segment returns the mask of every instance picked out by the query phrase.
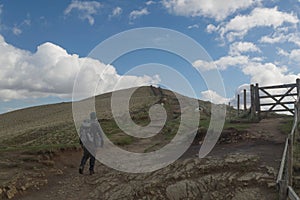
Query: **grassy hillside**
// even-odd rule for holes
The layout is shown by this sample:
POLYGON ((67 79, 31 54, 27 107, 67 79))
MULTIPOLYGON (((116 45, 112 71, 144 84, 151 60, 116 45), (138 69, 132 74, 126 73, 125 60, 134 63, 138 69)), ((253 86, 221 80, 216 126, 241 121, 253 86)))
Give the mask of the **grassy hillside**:
MULTIPOLYGON (((30 148, 34 149, 78 145, 78 137, 75 128, 72 116, 72 102, 39 106, 15 111, 0 115, 0 151, 11 149, 30 148)), ((130 100, 130 113, 133 120, 140 125, 147 125, 150 121, 148 114, 149 108, 156 103, 160 103, 163 96, 165 100, 164 106, 167 111, 168 120, 166 124, 160 133, 154 139, 164 140, 168 141, 173 137, 177 130, 180 117, 180 107, 176 98, 173 92, 153 87, 141 87, 136 90, 130 100)), ((121 146, 130 144, 136 141, 136 139, 123 133, 118 127, 113 119, 110 107, 111 101, 111 93, 107 93, 96 97, 96 111, 102 127, 109 138, 116 144, 121 146)), ((210 103, 199 101, 200 106, 204 108, 201 112, 201 125, 206 127, 209 123, 209 117, 210 103)))

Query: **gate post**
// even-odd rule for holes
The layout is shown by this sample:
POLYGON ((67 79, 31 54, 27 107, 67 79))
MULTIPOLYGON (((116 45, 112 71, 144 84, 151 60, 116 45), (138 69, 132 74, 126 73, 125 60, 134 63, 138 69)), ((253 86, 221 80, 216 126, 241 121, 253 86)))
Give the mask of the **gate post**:
POLYGON ((254 120, 256 116, 256 112, 255 101, 255 95, 254 86, 252 83, 250 86, 251 103, 251 119, 254 120))
POLYGON ((246 93, 246 89, 244 89, 244 94, 243 92, 244 96, 244 110, 246 113, 247 109, 247 104, 246 93))
POLYGON ((256 102, 255 100, 255 105, 257 112, 258 116, 258 120, 262 119, 261 118, 260 112, 261 114, 260 110, 261 112, 260 108, 260 104, 259 91, 259 87, 258 83, 256 83, 255 90, 255 98, 256 102))
POLYGON ((238 93, 237 98, 237 115, 239 118, 240 108, 240 96, 238 93))
POLYGON ((300 96, 300 79, 298 79, 296 80, 297 94, 297 100, 299 100, 300 96))

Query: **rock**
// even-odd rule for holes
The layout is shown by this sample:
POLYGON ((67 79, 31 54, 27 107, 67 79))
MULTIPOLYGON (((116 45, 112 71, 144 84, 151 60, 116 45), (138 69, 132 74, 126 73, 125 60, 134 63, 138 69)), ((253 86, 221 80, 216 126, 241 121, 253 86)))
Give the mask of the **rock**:
POLYGON ((10 186, 8 191, 6 193, 8 199, 12 199, 18 192, 15 186, 10 186))
POLYGON ((225 163, 230 164, 238 164, 251 161, 252 162, 256 162, 258 159, 258 157, 254 155, 245 155, 237 154, 233 154, 228 156, 225 158, 225 163))
POLYGON ((268 172, 268 174, 275 176, 276 174, 275 169, 273 167, 267 166, 266 167, 266 168, 268 172))
POLYGON ((59 169, 57 169, 56 172, 57 175, 63 175, 63 171, 59 169))
POLYGON ((53 167, 55 164, 55 162, 51 160, 42 160, 44 161, 40 161, 40 163, 44 164, 44 165, 53 167))
POLYGON ((267 183, 268 188, 276 188, 277 185, 276 182, 269 182, 271 183, 267 183))
POLYGON ((195 199, 196 196, 199 195, 200 192, 196 182, 189 180, 183 180, 167 187, 166 192, 167 195, 169 199, 173 200, 188 199, 195 199))

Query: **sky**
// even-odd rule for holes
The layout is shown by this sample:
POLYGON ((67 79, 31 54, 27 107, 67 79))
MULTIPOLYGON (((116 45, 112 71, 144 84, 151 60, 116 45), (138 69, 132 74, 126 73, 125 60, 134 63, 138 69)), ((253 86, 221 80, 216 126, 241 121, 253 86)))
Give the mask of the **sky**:
MULTIPOLYGON (((234 96, 252 83, 258 83, 262 85, 293 83, 300 77, 300 46, 299 21, 300 1, 294 0, 279 1, 275 0, 266 1, 260 0, 155 0, 151 1, 133 0, 69 1, 51 0, 30 0, 26 1, 8 0, 0 0, 0 113, 31 106, 68 101, 72 100, 72 93, 77 74, 83 69, 91 68, 90 72, 84 74, 84 80, 88 83, 94 81, 91 74, 98 74, 101 80, 101 87, 97 94, 108 92, 115 89, 115 84, 120 78, 124 78, 123 88, 144 85, 159 85, 163 83, 164 74, 159 75, 159 67, 147 63, 159 63, 170 67, 182 74, 190 83, 195 91, 198 99, 211 100, 215 103, 223 103, 234 102, 234 96), (173 30, 186 35, 202 46, 211 59, 198 59, 188 62, 182 58, 169 52, 152 49, 145 49, 130 52, 109 63, 100 57, 90 57, 92 51, 101 43, 111 37, 124 31, 145 27, 157 27, 173 30), (225 88, 225 94, 209 89, 199 71, 206 72, 218 69, 225 88), (133 68, 144 64, 147 68, 146 73, 129 73, 133 68)), ((104 51, 114 51, 108 47, 104 51)), ((184 90, 178 92, 184 93, 184 90)))

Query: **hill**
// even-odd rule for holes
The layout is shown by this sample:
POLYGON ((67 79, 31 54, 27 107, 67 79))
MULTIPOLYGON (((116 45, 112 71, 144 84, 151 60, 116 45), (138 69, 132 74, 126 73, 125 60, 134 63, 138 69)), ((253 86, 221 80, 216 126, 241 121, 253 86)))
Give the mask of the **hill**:
MULTIPOLYGON (((48 148, 52 146, 62 147, 66 147, 78 144, 78 136, 74 125, 72 113, 72 102, 48 105, 44 105, 28 108, 7 113, 0 115, 0 151, 7 149, 38 148, 48 148)), ((130 100, 130 113, 133 120, 140 125, 147 125, 150 121, 148 114, 149 108, 153 105, 160 102, 164 97, 164 106, 168 114, 167 122, 161 133, 164 133, 166 139, 170 139, 174 133, 172 126, 178 122, 180 114, 180 107, 175 95, 172 91, 162 89, 153 87, 140 87, 135 91, 130 100)), ((113 119, 110 107, 112 93, 108 93, 97 96, 95 99, 98 118, 104 131, 112 141, 119 145, 124 145, 132 142, 134 138, 124 135, 118 127, 113 119)), ((210 102, 199 101, 199 105, 203 108, 201 112, 202 119, 209 118, 210 102)), ((200 123, 207 124, 207 120, 200 123)))
MULTIPOLYGON (((276 197, 275 183, 276 169, 279 164, 284 144, 285 130, 289 128, 286 118, 271 118, 254 125, 239 120, 234 124, 227 122, 217 145, 207 158, 201 160, 196 157, 209 124, 211 102, 198 101, 201 118, 194 143, 190 148, 178 161, 163 169, 151 173, 137 174, 131 174, 114 170, 97 163, 95 176, 79 175, 78 170, 79 161, 82 153, 78 143, 78 137, 74 124, 72 114, 72 103, 63 103, 40 106, 19 110, 0 115, 0 198, 35 199, 153 199, 177 199, 181 198, 192 199, 272 199, 276 197)), ((167 120, 165 125, 159 133, 153 137, 144 139, 138 139, 125 134, 122 130, 120 130, 113 119, 110 107, 111 93, 107 93, 96 97, 96 109, 99 121, 105 133, 111 141, 121 148, 134 152, 147 152, 154 151, 169 143, 177 131, 181 113, 186 108, 180 108, 176 95, 187 98, 168 90, 152 87, 142 87, 137 89, 130 99, 130 116, 137 124, 146 125, 150 122, 148 111, 150 107, 158 103, 163 103, 167 113, 167 120)), ((229 119, 236 115, 236 111, 231 108, 229 119)))

